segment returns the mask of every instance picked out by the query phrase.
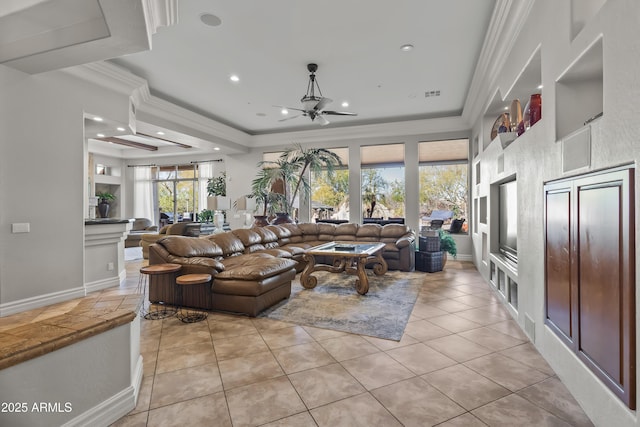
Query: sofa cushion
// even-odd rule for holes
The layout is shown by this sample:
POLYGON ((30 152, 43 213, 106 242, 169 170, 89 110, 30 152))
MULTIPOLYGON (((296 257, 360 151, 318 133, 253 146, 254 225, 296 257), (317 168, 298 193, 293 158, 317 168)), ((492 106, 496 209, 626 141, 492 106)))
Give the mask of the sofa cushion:
POLYGON ((384 226, 383 225, 380 235, 383 238, 397 238, 401 237, 407 233, 409 229, 406 225, 396 224, 388 224, 384 226))
POLYGON ((265 246, 262 242, 262 237, 257 231, 257 229, 237 229, 231 231, 234 235, 240 239, 244 247, 244 253, 252 253, 258 251, 264 250, 265 246))
POLYGON ((157 227, 153 230, 148 230, 148 227, 152 227, 153 225, 152 221, 150 219, 144 218, 135 218, 133 223, 132 226, 131 231, 156 231, 157 227))
POLYGON ((291 244, 292 243, 296 243, 301 242, 303 241, 302 232, 302 231, 298 225, 299 224, 280 224, 279 227, 287 229, 290 233, 289 239, 291 244))
POLYGON ((274 226, 266 226, 261 228, 255 228, 254 231, 260 235, 262 244, 266 248, 277 248, 279 245, 278 240, 278 236, 271 227, 276 227, 274 226))
POLYGON ((244 253, 245 248, 241 240, 234 234, 230 232, 225 232, 218 234, 214 234, 207 236, 205 240, 209 240, 213 242, 222 248, 223 256, 225 257, 236 256, 244 253))
POLYGON ((159 238, 158 243, 165 247, 168 252, 179 257, 209 257, 213 258, 222 256, 223 254, 222 248, 214 243, 206 239, 201 239, 194 237, 171 235, 170 235, 159 238))
POLYGON ((334 232, 334 237, 330 240, 341 241, 352 241, 356 240, 357 233, 359 224, 353 223, 345 223, 336 225, 334 232))
POLYGON ((296 261, 284 258, 278 258, 265 254, 249 254, 241 257, 237 257, 222 261, 225 266, 225 271, 217 274, 215 279, 227 280, 262 280, 289 270, 295 267, 296 261))
POLYGON ((362 224, 358 229, 356 235, 356 240, 364 242, 371 241, 379 241, 382 228, 382 226, 375 224, 362 224))

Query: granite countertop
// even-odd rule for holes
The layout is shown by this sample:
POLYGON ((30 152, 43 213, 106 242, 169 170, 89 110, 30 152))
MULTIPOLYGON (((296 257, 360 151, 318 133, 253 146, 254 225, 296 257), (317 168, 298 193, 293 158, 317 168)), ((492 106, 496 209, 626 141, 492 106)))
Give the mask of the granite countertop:
POLYGON ((109 290, 96 292, 84 297, 0 318, 0 370, 13 366, 123 325, 134 320, 143 301, 142 295, 136 294, 119 295, 109 290))
POLYGON ((105 218, 103 219, 85 219, 84 224, 87 225, 113 224, 117 224, 133 222, 135 220, 131 219, 125 219, 109 218, 105 218))

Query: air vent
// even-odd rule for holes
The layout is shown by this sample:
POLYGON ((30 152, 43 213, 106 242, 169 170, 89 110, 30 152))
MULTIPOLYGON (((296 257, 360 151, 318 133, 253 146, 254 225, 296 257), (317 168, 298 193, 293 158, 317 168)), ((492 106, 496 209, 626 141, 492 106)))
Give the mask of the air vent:
POLYGON ((430 91, 425 91, 425 98, 440 96, 440 90, 432 90, 430 91))

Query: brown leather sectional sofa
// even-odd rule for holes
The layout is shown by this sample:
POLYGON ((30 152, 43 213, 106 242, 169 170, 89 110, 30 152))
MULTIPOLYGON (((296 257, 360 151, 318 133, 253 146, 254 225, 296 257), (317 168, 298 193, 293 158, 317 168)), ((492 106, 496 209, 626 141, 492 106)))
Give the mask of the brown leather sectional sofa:
MULTIPOLYGON (((149 247, 149 264, 176 263, 183 266, 180 274, 207 273, 213 275, 213 283, 209 285, 193 286, 184 290, 183 303, 188 306, 210 310, 218 310, 242 313, 253 316, 290 295, 292 278, 305 267, 302 256, 307 249, 329 241, 383 242, 385 246, 382 254, 390 269, 409 271, 414 270, 415 233, 405 225, 397 224, 384 225, 347 223, 343 224, 304 223, 294 224, 270 225, 262 228, 242 229, 202 237, 168 236, 160 239, 149 247)), ((174 302, 174 290, 172 282, 152 275, 149 289, 151 302, 164 302, 170 304, 174 302)))

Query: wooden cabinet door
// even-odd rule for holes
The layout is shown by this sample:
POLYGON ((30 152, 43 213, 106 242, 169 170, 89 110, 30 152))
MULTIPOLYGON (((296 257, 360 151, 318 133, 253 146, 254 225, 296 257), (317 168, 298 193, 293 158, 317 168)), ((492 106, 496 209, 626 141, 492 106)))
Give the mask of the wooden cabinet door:
POLYGON ((632 409, 636 407, 635 388, 636 382, 635 361, 635 277, 634 170, 629 168, 591 174, 545 185, 545 279, 546 323, 608 387, 632 409))
POLYGON ((574 348, 574 326, 577 320, 577 314, 573 309, 573 301, 577 292, 577 282, 571 279, 574 275, 572 260, 571 242, 572 238, 571 203, 571 187, 563 183, 559 185, 550 185, 545 188, 545 240, 546 244, 545 259, 545 280, 546 314, 545 322, 569 347, 574 348))

